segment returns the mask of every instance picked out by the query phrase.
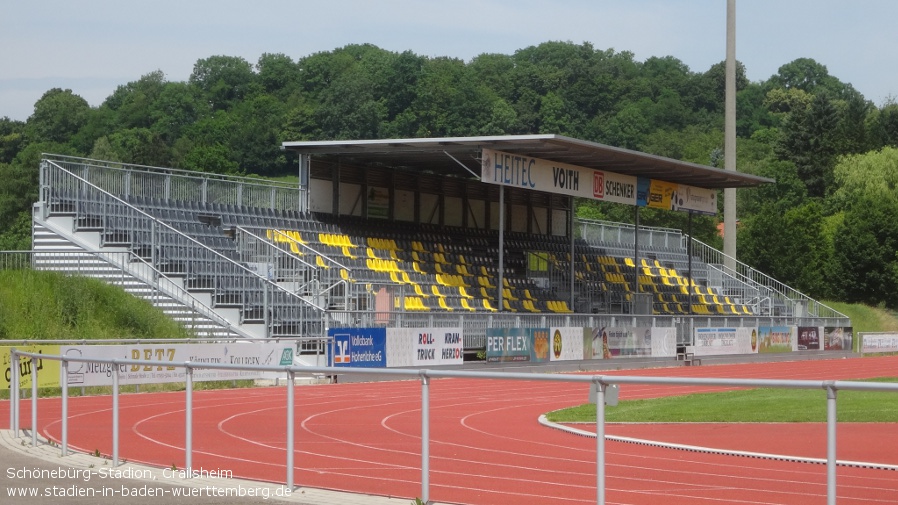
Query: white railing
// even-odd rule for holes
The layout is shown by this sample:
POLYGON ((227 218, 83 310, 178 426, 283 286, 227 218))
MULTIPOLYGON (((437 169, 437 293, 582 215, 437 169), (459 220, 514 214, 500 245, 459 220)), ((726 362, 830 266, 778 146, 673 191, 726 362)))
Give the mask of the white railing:
POLYGON ((324 308, 286 290, 218 251, 210 248, 172 226, 133 206, 117 196, 66 169, 56 161, 44 160, 41 165, 41 199, 49 209, 56 207, 71 210, 74 215, 74 228, 96 229, 122 236, 115 239, 126 241, 156 268, 169 276, 184 276, 187 289, 213 289, 219 300, 213 304, 239 306, 245 315, 251 312, 253 320, 260 319, 265 329, 265 337, 270 336, 272 328, 279 322, 272 319, 276 311, 283 322, 317 329, 308 331, 320 331, 324 323, 324 308))
POLYGON ((295 184, 257 178, 233 176, 97 160, 52 154, 43 154, 43 159, 52 161, 67 169, 77 173, 86 180, 110 193, 123 198, 135 197, 156 198, 180 202, 195 202, 263 208, 282 211, 301 211, 305 193, 295 184))
POLYGON ((782 305, 786 311, 785 316, 790 316, 797 319, 806 318, 841 318, 848 319, 847 316, 826 305, 767 275, 754 269, 748 265, 726 255, 722 252, 696 239, 683 235, 684 245, 692 240, 692 254, 701 261, 718 270, 730 278, 748 285, 758 290, 761 297, 768 297, 782 305))
MULTIPOLYGON (((86 363, 107 363, 115 367, 123 365, 160 366, 184 368, 186 375, 185 404, 185 469, 192 469, 193 415, 193 369, 236 370, 266 372, 283 372, 287 380, 286 410, 287 416, 285 486, 294 489, 294 454, 295 450, 294 395, 296 374, 355 374, 365 376, 402 376, 421 380, 421 498, 425 504, 430 502, 430 381, 436 378, 462 378, 484 380, 548 381, 575 384, 591 384, 596 393, 596 504, 606 504, 605 423, 605 394, 608 386, 619 385, 705 386, 727 388, 765 388, 823 390, 827 392, 826 455, 827 505, 835 505, 837 493, 836 466, 851 464, 836 460, 837 392, 842 390, 898 392, 898 384, 844 381, 653 377, 586 375, 394 369, 375 369, 331 367, 262 366, 116 359, 100 359, 21 352, 11 349, 10 362, 18 364, 20 358, 31 359, 31 443, 37 447, 38 405, 38 360, 45 359, 61 361, 61 456, 68 455, 68 393, 67 374, 69 362, 86 363)), ((119 466, 119 376, 114 372, 111 376, 112 396, 112 466, 119 466)), ((19 365, 11 366, 11 391, 10 426, 18 438, 20 432, 19 365)))

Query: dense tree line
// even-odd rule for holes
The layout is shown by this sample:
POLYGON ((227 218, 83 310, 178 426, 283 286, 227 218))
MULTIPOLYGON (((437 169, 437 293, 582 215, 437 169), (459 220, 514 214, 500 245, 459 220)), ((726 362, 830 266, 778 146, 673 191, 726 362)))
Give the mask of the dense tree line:
MULTIPOLYGON (((30 206, 37 198, 37 168, 42 151, 199 171, 272 177, 295 173, 295 161, 279 150, 281 141, 554 133, 718 167, 723 157, 724 62, 698 73, 671 55, 636 61, 632 53, 597 49, 588 44, 548 42, 510 54, 483 54, 470 61, 387 51, 371 45, 352 45, 295 60, 283 54, 263 54, 254 65, 241 57, 215 56, 198 60, 187 82, 170 82, 160 70, 118 87, 98 108, 69 90, 51 88, 34 105, 34 113, 24 122, 0 118, 0 249, 28 249, 30 233, 30 206)), ((898 104, 891 100, 876 106, 813 59, 802 58, 785 64, 766 81, 750 82, 741 63, 737 69, 738 170, 776 179, 776 184, 739 192, 739 259, 802 291, 821 298, 898 305, 898 104)), ((631 207, 580 202, 580 216, 627 222, 634 218, 631 207)), ((643 224, 685 228, 685 215, 644 209, 640 217, 643 224)), ((715 218, 696 219, 695 236, 718 246, 715 218)))

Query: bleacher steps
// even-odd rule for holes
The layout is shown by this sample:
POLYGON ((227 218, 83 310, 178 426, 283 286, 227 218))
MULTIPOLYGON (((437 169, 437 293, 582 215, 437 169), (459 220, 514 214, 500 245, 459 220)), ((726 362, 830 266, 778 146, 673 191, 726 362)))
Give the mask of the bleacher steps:
MULTIPOLYGON (((33 223, 33 234, 34 268, 89 276, 120 287, 130 294, 147 300, 162 311, 170 318, 178 322, 198 336, 210 338, 220 338, 240 336, 213 321, 180 302, 164 294, 161 289, 155 289, 112 264, 97 257, 80 254, 88 251, 71 240, 59 234, 35 219, 33 223)), ((55 216, 48 218, 48 224, 59 230, 71 229, 73 219, 68 216, 55 216)), ((91 232, 76 232, 79 241, 86 237, 86 244, 99 243, 99 233, 91 232)), ((169 282, 174 286, 183 286, 183 279, 162 279, 162 282, 169 282)), ((110 249, 116 252, 127 252, 127 248, 104 248, 103 253, 110 249)), ((254 335, 260 333, 254 327, 250 333, 254 335)), ((227 318, 226 320, 236 322, 238 318, 227 318)), ((211 298, 207 293, 206 307, 211 298)))

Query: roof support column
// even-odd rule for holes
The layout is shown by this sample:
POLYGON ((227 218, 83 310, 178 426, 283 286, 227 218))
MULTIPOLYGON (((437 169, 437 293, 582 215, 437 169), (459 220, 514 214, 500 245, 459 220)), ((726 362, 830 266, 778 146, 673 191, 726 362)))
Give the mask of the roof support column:
POLYGON ((309 188, 310 180, 310 155, 300 153, 298 166, 299 174, 299 192, 300 192, 298 205, 299 205, 298 211, 304 213, 309 212, 310 202, 309 188))
POLYGON ((634 257, 635 275, 633 281, 633 294, 631 297, 631 314, 635 313, 634 309, 635 307, 636 301, 639 296, 639 273, 640 269, 639 246, 639 237, 640 217, 639 206, 634 206, 634 220, 635 224, 634 231, 634 257))
POLYGON ((501 312, 504 308, 504 242, 505 220, 505 194, 504 185, 499 185, 499 220, 498 265, 498 287, 497 285, 498 294, 497 298, 498 302, 497 310, 501 312))
MULTIPOLYGON (((569 197, 569 207, 568 232, 570 240, 570 266, 569 264, 570 287, 569 306, 573 310, 575 306, 574 302, 575 298, 574 290, 575 286, 575 245, 574 222, 574 217, 575 205, 574 197, 569 197)), ((551 204, 550 209, 549 221, 551 224, 551 204)))

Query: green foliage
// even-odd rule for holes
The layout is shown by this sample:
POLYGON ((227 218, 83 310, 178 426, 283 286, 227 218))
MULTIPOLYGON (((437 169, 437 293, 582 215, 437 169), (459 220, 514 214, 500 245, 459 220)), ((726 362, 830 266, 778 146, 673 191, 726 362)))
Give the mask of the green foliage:
POLYGON ((146 301, 126 294, 121 289, 98 280, 49 272, 41 272, 25 269, 21 270, 0 270, 0 339, 109 339, 138 338, 188 338, 187 332, 146 301))
POLYGON ((884 303, 890 307, 898 306, 898 215, 898 199, 886 200, 866 195, 855 200, 854 204, 844 211, 844 219, 837 230, 833 247, 833 279, 831 283, 836 299, 873 305, 884 303))
MULTIPOLYGON (((27 220, 37 193, 37 168, 43 152, 219 173, 278 176, 295 172, 295 160, 279 149, 281 141, 405 137, 556 133, 702 164, 715 164, 723 149, 724 62, 703 69, 691 69, 674 56, 653 56, 638 62, 630 52, 551 40, 507 54, 481 54, 470 61, 386 50, 370 44, 354 44, 294 59, 282 53, 263 53, 254 64, 240 57, 217 55, 197 60, 187 82, 169 82, 160 70, 151 70, 137 80, 120 86, 97 108, 69 90, 51 88, 34 105, 34 114, 25 122, 0 119, 0 248, 27 248, 30 242, 27 220)), ((846 296, 893 304, 892 296, 883 291, 897 276, 894 254, 889 254, 891 225, 870 225, 871 217, 850 209, 874 195, 894 193, 894 153, 883 147, 898 147, 898 104, 889 99, 878 108, 812 58, 800 58, 785 64, 766 81, 748 82, 744 66, 737 62, 737 158, 739 170, 776 179, 776 184, 738 192, 742 258, 793 286, 835 296, 846 296), (863 255, 863 247, 871 247, 876 261, 849 263, 842 251, 863 255), (773 238, 807 245, 766 247, 773 238)), ((632 208, 579 201, 578 216, 632 223, 632 208)), ((686 229, 686 214, 644 210, 640 215, 642 224, 686 229)), ((719 244, 715 217, 700 217, 693 224, 695 237, 711 245, 719 244)))

